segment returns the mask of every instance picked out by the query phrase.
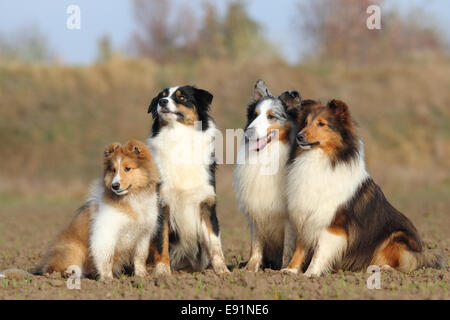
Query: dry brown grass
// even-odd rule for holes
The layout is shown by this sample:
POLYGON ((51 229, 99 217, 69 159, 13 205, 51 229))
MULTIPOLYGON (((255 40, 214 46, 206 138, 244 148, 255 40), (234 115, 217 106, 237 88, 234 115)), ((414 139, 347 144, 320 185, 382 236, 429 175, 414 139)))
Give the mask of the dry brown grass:
POLYGON ((150 100, 163 87, 179 84, 194 84, 214 93, 213 114, 220 128, 242 128, 245 122, 245 110, 255 79, 264 78, 274 94, 286 89, 298 89, 304 98, 320 99, 324 102, 334 97, 347 102, 354 117, 359 122, 364 139, 369 169, 380 183, 403 191, 414 186, 450 189, 450 92, 450 61, 448 57, 423 57, 401 63, 388 63, 355 68, 342 65, 310 64, 293 67, 277 60, 227 61, 201 60, 193 64, 158 65, 148 60, 129 60, 115 59, 103 64, 81 67, 27 65, 20 63, 0 64, 0 148, 2 152, 2 163, 0 171, 0 192, 3 196, 18 195, 41 195, 44 190, 46 194, 63 196, 84 194, 86 184, 98 175, 101 169, 101 151, 104 145, 113 141, 125 141, 131 138, 146 139, 152 119, 146 112, 150 100))

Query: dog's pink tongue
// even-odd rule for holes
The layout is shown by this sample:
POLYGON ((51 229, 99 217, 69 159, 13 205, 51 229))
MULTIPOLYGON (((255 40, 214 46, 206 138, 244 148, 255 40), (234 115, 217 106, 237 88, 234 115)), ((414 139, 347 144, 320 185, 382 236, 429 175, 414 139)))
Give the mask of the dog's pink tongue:
POLYGON ((249 148, 250 151, 259 150, 260 150, 265 147, 266 143, 267 143, 267 139, 265 138, 261 139, 259 139, 255 141, 250 143, 249 148))

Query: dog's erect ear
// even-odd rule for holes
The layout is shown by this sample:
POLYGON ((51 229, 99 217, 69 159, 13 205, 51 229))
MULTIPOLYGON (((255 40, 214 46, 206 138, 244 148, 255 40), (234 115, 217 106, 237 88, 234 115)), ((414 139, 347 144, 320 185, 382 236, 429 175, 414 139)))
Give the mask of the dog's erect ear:
POLYGON ((105 147, 104 152, 104 157, 107 158, 114 154, 115 151, 121 148, 121 144, 116 142, 117 143, 113 143, 105 147))
POLYGON ((157 96, 153 98, 150 104, 148 109, 148 113, 152 113, 153 120, 154 119, 155 119, 157 115, 157 107, 159 100, 159 95, 157 95, 157 96))
POLYGON ((267 96, 272 96, 271 92, 269 90, 266 85, 264 81, 260 79, 255 83, 253 95, 253 100, 256 101, 257 101, 267 96))
POLYGON ((349 119, 349 112, 348 107, 344 102, 339 100, 333 99, 328 104, 328 108, 330 108, 333 114, 337 116, 342 120, 346 120, 349 119))
POLYGON ((213 95, 209 92, 205 90, 195 88, 194 96, 196 100, 199 105, 199 107, 204 107, 209 108, 209 107, 213 100, 213 95))
POLYGON ((125 153, 130 156, 136 157, 139 159, 148 159, 150 156, 150 152, 146 144, 138 140, 130 140, 123 148, 125 153))
POLYGON ((282 93, 279 97, 279 98, 284 104, 287 110, 288 111, 294 109, 299 109, 301 106, 301 97, 298 91, 293 90, 291 91, 286 91, 282 93))

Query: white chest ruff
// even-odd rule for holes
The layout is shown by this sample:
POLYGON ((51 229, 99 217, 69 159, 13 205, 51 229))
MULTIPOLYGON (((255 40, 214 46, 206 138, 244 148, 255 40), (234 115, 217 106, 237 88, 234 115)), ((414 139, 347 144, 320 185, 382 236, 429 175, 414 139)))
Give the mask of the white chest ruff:
POLYGON ((214 138, 216 130, 212 122, 208 130, 204 132, 193 127, 180 124, 176 122, 169 127, 163 127, 160 133, 155 137, 148 139, 148 143, 154 154, 156 163, 160 171, 163 187, 167 189, 188 192, 194 189, 201 188, 208 184, 210 178, 209 173, 209 166, 211 163, 211 155, 214 151, 214 138))
MULTIPOLYGON (((97 250, 102 248, 97 245, 93 245, 94 242, 100 243, 115 244, 114 252, 116 256, 118 265, 122 265, 131 262, 138 241, 144 237, 150 239, 156 234, 158 214, 158 204, 157 194, 153 193, 150 197, 147 192, 139 195, 128 195, 132 213, 132 217, 129 212, 122 212, 120 207, 115 207, 114 204, 108 204, 102 201, 101 196, 96 197, 99 205, 98 213, 92 216, 91 245, 97 250)), ((103 254, 100 252, 93 252, 94 255, 103 254)))
POLYGON ((180 238, 179 245, 184 247, 183 251, 192 251, 191 254, 196 254, 197 244, 201 229, 200 208, 200 203, 210 196, 215 196, 214 188, 210 183, 211 178, 210 168, 214 146, 214 139, 216 131, 214 124, 210 121, 208 130, 202 131, 191 126, 175 123, 162 129, 157 136, 148 139, 148 143, 155 157, 155 161, 160 171, 162 184, 160 190, 162 203, 170 207, 170 227, 177 232, 180 238))
POLYGON ((289 147, 277 141, 271 143, 264 149, 258 153, 253 152, 248 158, 244 159, 245 155, 245 146, 242 142, 238 152, 238 162, 235 167, 234 172, 234 188, 240 209, 244 214, 248 215, 253 220, 265 220, 269 223, 278 216, 284 216, 286 212, 286 198, 285 194, 286 180, 286 174, 285 167, 289 152, 289 147))
POLYGON ((329 159, 320 149, 316 149, 305 152, 294 160, 288 170, 287 186, 288 204, 288 209, 291 220, 302 232, 306 238, 312 239, 317 235, 320 230, 329 226, 333 219, 337 209, 351 199, 357 190, 358 186, 368 177, 362 154, 356 159, 350 163, 342 164, 338 164, 333 168, 329 159))

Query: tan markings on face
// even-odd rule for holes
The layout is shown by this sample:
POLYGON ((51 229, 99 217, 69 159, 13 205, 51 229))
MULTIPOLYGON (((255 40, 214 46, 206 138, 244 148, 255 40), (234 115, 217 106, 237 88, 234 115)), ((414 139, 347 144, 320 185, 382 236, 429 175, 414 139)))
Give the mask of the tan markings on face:
POLYGON ((258 115, 260 114, 260 109, 258 108, 256 109, 255 110, 255 114, 258 115))
POLYGON ((111 188, 112 182, 117 171, 119 170, 118 159, 117 155, 114 155, 105 160, 104 167, 104 183, 105 187, 109 190, 111 188))
MULTIPOLYGON (((287 143, 289 139, 289 134, 291 127, 291 125, 287 122, 283 123, 285 124, 276 123, 272 123, 267 130, 267 136, 269 136, 273 130, 278 130, 277 134, 275 138, 279 140, 279 141, 283 143, 287 143)), ((277 120, 276 116, 275 115, 272 109, 271 111, 270 109, 266 111, 266 114, 268 121, 273 121, 277 120)))
POLYGON ((177 104, 177 109, 184 115, 184 119, 182 121, 184 124, 189 125, 194 125, 194 122, 198 121, 198 116, 195 107, 191 108, 187 107, 182 104, 177 104))
POLYGON ((314 115, 308 115, 306 127, 302 131, 307 139, 311 143, 318 142, 320 143, 317 147, 322 149, 325 153, 329 154, 333 154, 337 148, 342 146, 342 139, 340 135, 329 127, 328 118, 328 110, 322 109, 318 114, 314 115))
POLYGON ((109 159, 105 164, 104 182, 106 189, 111 189, 112 181, 118 172, 120 175, 120 185, 122 190, 128 189, 130 191, 136 191, 140 189, 148 187, 150 183, 154 181, 152 170, 156 170, 153 167, 153 162, 150 160, 141 160, 126 156, 121 152, 109 159))
POLYGON ((277 130, 277 134, 275 137, 276 140, 277 138, 280 142, 284 143, 287 143, 289 140, 289 134, 291 127, 289 123, 285 123, 284 126, 280 124, 276 123, 272 125, 267 129, 267 135, 269 136, 273 130, 277 130))
POLYGON ((162 94, 163 97, 167 97, 167 93, 165 90, 162 94))
POLYGON ((121 178, 120 182, 123 189, 133 187, 134 189, 138 189, 145 188, 148 184, 148 174, 145 169, 138 165, 138 160, 124 158, 121 163, 121 178))

